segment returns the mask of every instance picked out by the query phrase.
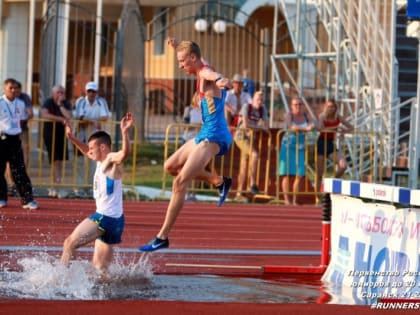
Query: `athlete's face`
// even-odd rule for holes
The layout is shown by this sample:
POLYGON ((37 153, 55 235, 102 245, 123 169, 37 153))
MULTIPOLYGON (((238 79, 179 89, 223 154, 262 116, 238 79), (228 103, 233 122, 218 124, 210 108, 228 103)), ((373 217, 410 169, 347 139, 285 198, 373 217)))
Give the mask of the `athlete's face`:
POLYGON ((178 51, 177 54, 177 59, 179 64, 179 68, 183 70, 185 73, 190 74, 195 74, 196 72, 194 66, 194 62, 196 61, 196 57, 195 54, 189 53, 185 51, 178 51))
POLYGON ((96 139, 88 142, 88 156, 95 161, 102 161, 103 159, 102 153, 103 153, 104 148, 104 144, 98 144, 96 139))

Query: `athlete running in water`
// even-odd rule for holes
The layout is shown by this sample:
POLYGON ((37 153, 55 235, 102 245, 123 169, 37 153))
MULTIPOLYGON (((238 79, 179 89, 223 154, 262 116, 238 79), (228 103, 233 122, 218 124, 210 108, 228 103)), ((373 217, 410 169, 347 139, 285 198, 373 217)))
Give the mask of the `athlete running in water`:
POLYGON ((192 179, 205 181, 215 186, 219 191, 219 207, 224 203, 232 183, 232 179, 218 175, 205 169, 206 165, 217 155, 223 155, 227 153, 232 142, 232 137, 227 125, 224 114, 224 108, 225 88, 230 88, 230 81, 212 69, 202 58, 199 46, 191 41, 178 42, 175 38, 170 37, 167 43, 176 49, 179 68, 192 75, 197 76, 197 89, 199 96, 203 123, 201 129, 196 137, 188 141, 166 160, 164 167, 165 171, 175 177, 172 189, 172 195, 167 210, 165 220, 159 232, 151 242, 138 249, 142 251, 152 251, 169 247, 168 235, 176 220, 183 206, 187 189, 192 179))

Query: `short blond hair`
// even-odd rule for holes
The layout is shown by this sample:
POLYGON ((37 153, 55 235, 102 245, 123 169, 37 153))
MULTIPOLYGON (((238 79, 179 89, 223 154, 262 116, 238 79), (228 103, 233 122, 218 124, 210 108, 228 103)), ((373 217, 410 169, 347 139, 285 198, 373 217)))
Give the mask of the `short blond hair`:
POLYGON ((201 59, 201 52, 200 48, 198 44, 192 41, 181 41, 181 43, 177 46, 176 50, 177 52, 182 51, 184 51, 190 54, 192 53, 196 55, 198 59, 201 59))

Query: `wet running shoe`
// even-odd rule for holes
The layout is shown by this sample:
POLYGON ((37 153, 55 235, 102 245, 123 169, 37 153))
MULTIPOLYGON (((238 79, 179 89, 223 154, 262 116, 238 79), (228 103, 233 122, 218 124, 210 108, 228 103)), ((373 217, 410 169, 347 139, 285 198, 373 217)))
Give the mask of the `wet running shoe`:
POLYGON ((223 177, 223 183, 219 186, 217 187, 219 191, 219 198, 218 205, 219 207, 222 206, 226 199, 228 195, 229 190, 232 184, 232 179, 228 177, 223 177))
POLYGON ((155 237, 152 241, 145 245, 140 247, 139 248, 140 251, 150 252, 151 251, 155 251, 161 249, 168 248, 169 246, 169 239, 161 239, 157 237, 155 237))

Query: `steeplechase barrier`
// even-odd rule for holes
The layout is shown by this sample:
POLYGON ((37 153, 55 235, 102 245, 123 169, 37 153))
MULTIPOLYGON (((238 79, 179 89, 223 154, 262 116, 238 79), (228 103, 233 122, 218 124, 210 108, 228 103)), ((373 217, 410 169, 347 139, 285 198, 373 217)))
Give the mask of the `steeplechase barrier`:
POLYGON ((420 298, 420 190, 386 185, 328 178, 324 180, 324 191, 331 195, 332 216, 331 221, 331 256, 329 265, 321 279, 330 287, 330 294, 333 298, 349 304, 368 304, 377 303, 378 299, 384 298, 411 299, 420 298))

